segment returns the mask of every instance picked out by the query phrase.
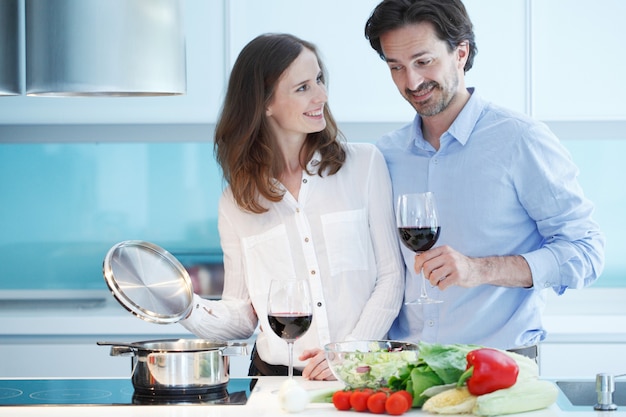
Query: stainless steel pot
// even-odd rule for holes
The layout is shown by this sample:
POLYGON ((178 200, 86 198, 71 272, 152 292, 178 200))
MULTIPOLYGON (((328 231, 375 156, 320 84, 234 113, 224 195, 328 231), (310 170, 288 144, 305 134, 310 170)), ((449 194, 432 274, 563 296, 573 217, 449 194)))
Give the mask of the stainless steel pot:
POLYGON ((247 344, 227 342, 223 343, 199 339, 173 339, 169 340, 158 340, 129 343, 107 342, 96 342, 100 345, 111 345, 110 356, 133 356, 132 381, 136 394, 145 395, 201 395, 211 393, 225 388, 229 380, 229 356, 248 354, 247 344))

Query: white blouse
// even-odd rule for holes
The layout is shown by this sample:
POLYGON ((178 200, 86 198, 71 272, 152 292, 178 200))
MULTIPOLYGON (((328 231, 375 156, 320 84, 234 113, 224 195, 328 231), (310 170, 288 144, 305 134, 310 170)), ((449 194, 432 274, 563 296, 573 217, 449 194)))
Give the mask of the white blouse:
MULTIPOLYGON (((226 189, 220 201, 218 224, 224 258, 225 278, 222 300, 207 300, 195 295, 195 307, 189 317, 179 323, 198 336, 213 340, 247 339, 260 324, 256 345, 261 359, 270 364, 288 365, 287 344, 270 330, 267 314, 267 299, 270 280, 275 278, 308 277, 313 300, 313 322, 310 328, 294 345, 294 367, 301 369, 305 364, 296 360, 304 349, 322 348, 327 342, 384 338, 397 315, 402 302, 404 283, 403 267, 395 225, 390 177, 383 156, 373 144, 350 143, 346 145, 347 157, 345 164, 335 175, 325 176, 303 174, 298 202, 288 192, 278 203, 262 202, 270 211, 260 214, 253 214, 241 210, 234 201, 230 188, 226 189)), ((308 165, 314 173, 315 157, 308 165)))

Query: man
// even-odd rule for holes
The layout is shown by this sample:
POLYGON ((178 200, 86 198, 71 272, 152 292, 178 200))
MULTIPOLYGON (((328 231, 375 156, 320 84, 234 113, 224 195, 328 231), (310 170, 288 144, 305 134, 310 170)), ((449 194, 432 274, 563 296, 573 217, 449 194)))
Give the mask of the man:
POLYGON ((598 278, 604 264, 604 238, 591 216, 594 206, 585 198, 577 180, 578 170, 565 149, 544 124, 482 100, 471 87, 466 89, 464 75, 471 68, 476 51, 472 24, 461 0, 385 0, 376 7, 366 24, 365 34, 371 45, 388 65, 394 82, 402 95, 417 112, 413 122, 381 138, 378 145, 384 154, 392 177, 395 198, 404 193, 432 191, 436 197, 440 216, 441 234, 436 247, 417 255, 403 248, 404 260, 407 267, 405 301, 417 298, 420 282, 417 275, 420 270, 426 278, 430 297, 439 298, 443 303, 422 305, 404 305, 390 332, 392 339, 446 343, 471 343, 519 351, 532 357, 536 355, 536 344, 545 338, 541 317, 548 288, 561 295, 566 289, 587 287, 598 278))

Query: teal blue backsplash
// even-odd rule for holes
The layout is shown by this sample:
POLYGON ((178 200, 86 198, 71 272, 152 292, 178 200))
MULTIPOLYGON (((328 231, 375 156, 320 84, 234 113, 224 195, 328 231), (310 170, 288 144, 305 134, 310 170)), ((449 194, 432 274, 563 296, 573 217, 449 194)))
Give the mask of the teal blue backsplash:
MULTIPOLYGON (((0 150, 0 290, 29 289, 106 289, 102 275, 102 261, 108 249, 119 241, 134 239, 151 241, 176 254, 200 254, 215 260, 222 260, 217 229, 217 204, 223 185, 221 174, 213 156, 212 143, 133 143, 1 144, 0 150)), ((595 286, 626 286, 626 218, 623 214, 626 203, 626 168, 622 161, 626 151, 626 141, 609 140, 564 141, 581 170, 580 179, 586 193, 596 204, 595 217, 607 236, 605 272, 595 286)))
POLYGON ((9 144, 0 145, 0 193, 2 200, 0 211, 0 289, 106 289, 102 275, 102 262, 108 249, 119 241, 134 239, 153 242, 173 253, 195 253, 222 260, 217 229, 217 206, 222 187, 221 173, 214 159, 212 143, 201 143, 9 144))
POLYGON ((608 139, 592 139, 588 140, 564 140, 563 144, 567 147, 580 170, 579 179, 587 197, 593 201, 595 205, 594 219, 598 222, 606 238, 605 255, 606 259, 604 271, 593 287, 626 287, 626 241, 624 237, 626 233, 626 217, 624 213, 626 206, 626 166, 623 161, 626 154, 626 140, 608 139))

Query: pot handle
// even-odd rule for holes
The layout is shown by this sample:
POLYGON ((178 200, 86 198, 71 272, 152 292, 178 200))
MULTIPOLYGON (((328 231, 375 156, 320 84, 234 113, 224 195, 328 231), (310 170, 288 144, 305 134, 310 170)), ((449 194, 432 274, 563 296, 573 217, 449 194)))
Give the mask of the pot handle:
POLYGON ((110 352, 110 356, 133 356, 136 352, 136 348, 132 344, 121 342, 103 342, 99 341, 96 345, 105 346, 111 346, 110 352))
POLYGON ((249 354, 248 347, 247 343, 229 342, 221 351, 222 356, 228 356, 247 355, 249 354))

